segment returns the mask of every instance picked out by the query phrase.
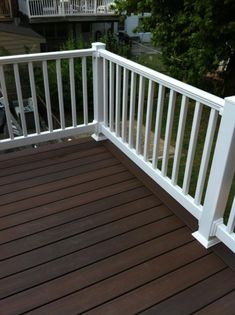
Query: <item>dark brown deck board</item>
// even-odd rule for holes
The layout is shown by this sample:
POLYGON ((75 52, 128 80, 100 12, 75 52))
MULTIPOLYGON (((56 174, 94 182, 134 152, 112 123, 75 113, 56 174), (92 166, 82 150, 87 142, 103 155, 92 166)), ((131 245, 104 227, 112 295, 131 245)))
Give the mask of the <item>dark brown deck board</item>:
MULTIPOLYGON (((67 315, 85 312, 91 314, 135 314, 139 312, 158 314, 178 314, 187 314, 211 307, 225 297, 229 297, 229 293, 235 289, 235 274, 227 265, 210 250, 206 250, 194 239, 185 223, 195 223, 190 217, 183 215, 179 206, 169 196, 156 186, 137 168, 108 142, 96 142, 88 138, 69 142, 46 146, 36 149, 28 149, 0 157, 2 173, 0 179, 1 190, 0 211, 0 314, 61 314, 67 315), (184 222, 175 215, 179 211, 184 222), (211 289, 219 286, 216 291, 211 289), (169 208, 174 208, 173 213, 169 208)), ((235 302, 228 302, 235 307, 235 302)))
POLYGON ((174 315, 184 315, 191 314, 199 309, 203 306, 211 303, 218 299, 218 298, 227 294, 234 289, 235 283, 233 272, 228 267, 212 276, 201 282, 166 300, 160 303, 141 313, 143 315, 152 315, 156 314, 161 315, 165 314, 174 315))
POLYGON ((226 315, 230 315, 234 314, 234 307, 235 295, 235 291, 233 291, 225 296, 204 308, 193 314, 198 315, 219 315, 221 314, 226 315))

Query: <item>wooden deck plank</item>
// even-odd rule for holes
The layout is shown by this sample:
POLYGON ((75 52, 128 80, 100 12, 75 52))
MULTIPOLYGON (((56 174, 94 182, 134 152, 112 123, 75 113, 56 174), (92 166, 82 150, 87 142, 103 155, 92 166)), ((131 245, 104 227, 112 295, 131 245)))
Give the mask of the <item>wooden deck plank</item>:
MULTIPOLYGON (((162 211, 157 212, 153 209, 147 210, 139 214, 135 214, 126 218, 114 222, 80 234, 76 234, 70 237, 45 246, 13 257, 0 262, 0 277, 12 274, 38 265, 63 256, 107 239, 136 228, 142 225, 150 223, 165 217, 168 223, 174 223, 176 228, 181 224, 176 217, 166 217, 170 215, 166 207, 164 211, 162 206, 162 211)), ((7 251, 2 255, 8 256, 7 251)), ((163 224, 167 224, 162 219, 163 224)))
POLYGON ((74 146, 74 152, 68 147, 66 152, 63 152, 63 150, 59 150, 58 155, 60 155, 55 157, 55 153, 54 152, 50 152, 44 157, 40 157, 40 154, 36 156, 38 160, 34 161, 25 161, 25 163, 9 167, 5 167, 4 169, 1 169, 1 176, 8 176, 12 174, 16 174, 31 170, 34 170, 38 168, 46 167, 48 166, 71 161, 76 159, 81 158, 87 157, 91 155, 94 155, 105 152, 105 148, 95 145, 95 147, 92 143, 88 142, 84 147, 77 150, 77 146, 74 146))
POLYGON ((154 245, 155 256, 159 255, 181 245, 192 241, 192 237, 188 233, 188 229, 182 226, 177 228, 172 224, 164 227, 159 221, 114 237, 101 243, 98 243, 87 248, 75 252, 50 262, 8 277, 0 279, 0 287, 1 297, 7 296, 36 286, 68 274, 77 270, 96 263, 102 264, 102 260, 109 258, 113 260, 113 256, 131 249, 138 247, 142 248, 146 246, 146 252, 150 251, 149 246, 154 245))
POLYGON ((81 139, 70 142, 46 146, 40 148, 10 153, 8 157, 1 155, 0 232, 0 313, 5 315, 34 314, 70 315, 84 312, 88 314, 135 314, 139 312, 153 314, 186 314, 218 309, 223 310, 221 300, 228 298, 229 309, 235 306, 235 300, 229 299, 230 293, 235 287, 235 273, 210 250, 206 250, 192 238, 190 231, 181 220, 176 217, 173 212, 180 215, 184 222, 193 228, 194 222, 173 199, 148 178, 126 157, 107 141, 99 143, 89 139, 81 139))
POLYGON ((235 291, 233 291, 215 302, 207 306, 194 314, 197 315, 230 315, 234 314, 235 295, 235 291))
POLYGON ((42 231, 38 233, 34 233, 25 237, 8 242, 4 244, 0 245, 0 260, 1 260, 35 249, 71 236, 80 233, 93 229, 108 223, 115 222, 115 221, 152 208, 154 212, 160 212, 167 216, 171 212, 164 206, 159 207, 159 203, 155 199, 151 200, 139 199, 137 200, 111 209, 101 213, 78 220, 74 220, 71 222, 62 224, 58 226, 42 231))
POLYGON ((125 191, 137 188, 143 186, 138 180, 134 179, 130 179, 121 183, 114 184, 111 186, 106 186, 98 189, 94 191, 90 191, 81 195, 72 197, 65 200, 62 200, 58 202, 50 204, 50 207, 45 207, 33 208, 1 218, 0 221, 0 229, 3 229, 33 220, 59 212, 64 211, 71 209, 93 202, 100 200, 103 198, 115 195, 125 191))
MULTIPOLYGON (((229 293, 230 291, 235 289, 235 279, 233 271, 228 268, 226 269, 193 286, 178 294, 164 301, 141 313, 143 315, 156 315, 154 314, 163 315, 187 315, 193 313, 202 307, 211 303, 229 293)), ((222 311, 221 315, 224 313, 222 311)))
POLYGON ((46 204, 49 204, 58 202, 61 200, 65 201, 66 199, 82 194, 86 193, 90 191, 94 191, 102 187, 103 187, 133 179, 133 175, 119 166, 115 167, 116 166, 105 169, 103 172, 105 177, 98 178, 84 183, 78 184, 73 186, 41 195, 29 198, 16 202, 8 204, 1 206, 1 210, 0 217, 2 217, 37 207, 41 207, 46 204))
POLYGON ((190 249, 195 249, 196 247, 188 237, 186 233, 182 234, 184 230, 180 230, 172 233, 172 237, 166 236, 161 237, 137 246, 122 252, 81 269, 80 269, 51 281, 9 297, 9 298, 1 302, 0 301, 0 306, 3 311, 6 308, 9 312, 9 304, 11 307, 11 311, 16 310, 19 312, 25 312, 45 304, 53 301, 103 280, 120 273, 131 268, 158 256, 165 254, 167 258, 168 252, 185 244, 190 242, 190 249), (30 295, 30 298, 26 305, 25 301, 30 295), (179 236, 181 232, 181 238, 176 238, 175 236, 179 236), (159 252, 155 250, 159 248, 159 252))
POLYGON ((111 158, 111 154, 108 152, 103 151, 105 152, 94 155, 87 156, 83 158, 79 159, 74 159, 68 162, 68 161, 62 162, 64 163, 59 163, 55 164, 45 167, 38 168, 20 173, 12 174, 7 176, 1 177, 1 181, 0 185, 3 185, 18 182, 27 179, 38 177, 49 174, 58 172, 75 167, 92 163, 106 159, 111 158))
POLYGON ((27 189, 27 190, 31 191, 30 188, 34 189, 34 187, 43 185, 43 186, 49 183, 54 184, 58 181, 69 179, 69 178, 74 176, 83 174, 92 171, 94 171, 100 168, 108 167, 114 165, 119 164, 119 161, 111 157, 110 158, 99 160, 94 163, 90 163, 83 165, 74 167, 54 173, 50 174, 46 174, 39 177, 36 177, 8 184, 1 186, 1 195, 8 194, 12 193, 13 194, 18 191, 27 189))
POLYGON ((52 148, 53 146, 53 150, 55 153, 51 155, 54 156, 61 153, 59 151, 68 149, 69 147, 69 151, 74 145, 74 148, 82 146, 82 144, 90 142, 91 144, 92 142, 94 146, 99 144, 96 143, 89 138, 85 137, 87 138, 74 139, 71 141, 48 144, 35 148, 27 148, 20 151, 10 152, 11 153, 1 154, 0 157, 0 162, 4 161, 4 165, 8 166, 15 165, 22 162, 24 165, 25 161, 37 161, 38 159, 37 155, 40 155, 45 152, 46 155, 50 154, 52 148))
MULTIPOLYGON (((122 296, 116 300, 122 299, 132 293, 127 293, 129 291, 139 287, 136 291, 149 286, 148 282, 158 278, 170 277, 176 276, 178 282, 178 280, 175 269, 184 270, 187 267, 181 267, 188 263, 189 263, 192 269, 199 264, 203 267, 209 258, 203 256, 206 255, 206 251, 199 246, 197 248, 193 247, 193 250, 189 251, 187 249, 191 248, 192 244, 188 244, 166 254, 146 262, 96 284, 83 290, 81 290, 52 303, 50 303, 29 313, 34 314, 76 314, 84 312, 114 298, 122 296)), ((142 304, 143 297, 139 295, 138 300, 134 299, 130 299, 127 303, 119 303, 119 305, 112 307, 112 314, 134 314, 138 312, 137 305, 142 304)), ((106 314, 106 308, 104 306, 94 310, 92 313, 106 314)), ((212 264, 212 271, 214 266, 214 271, 222 268, 221 264, 217 263, 212 264)), ((205 270, 199 272, 197 269, 197 275, 202 277, 205 276, 205 270)), ((167 283, 167 287, 169 286, 169 282, 167 283)), ((156 292, 163 290, 162 288, 156 292)))
POLYGON ((97 216, 104 211, 109 211, 113 208, 123 206, 127 203, 133 202, 140 199, 140 203, 145 202, 149 206, 153 205, 160 204, 155 196, 150 195, 150 193, 145 187, 141 187, 131 191, 125 192, 112 198, 112 203, 110 203, 110 197, 103 199, 92 204, 87 204, 83 206, 77 208, 64 211, 44 217, 6 229, 1 231, 1 243, 4 243, 43 231, 47 230, 53 227, 59 226, 63 224, 71 222, 75 220, 84 219, 90 216, 95 215, 97 216), (106 203, 103 203, 105 199, 106 203))
MULTIPOLYGON (((218 258, 211 253, 188 264, 157 279, 152 278, 153 281, 146 284, 107 303, 85 314, 113 314, 111 315, 120 314, 136 314, 156 303, 161 301, 180 291, 185 289, 202 280, 224 269, 225 267, 224 263, 218 258)), ((56 314, 52 303, 50 314, 56 314)), ((66 307, 73 307, 70 300, 71 305, 63 305, 66 307)), ((178 256, 174 255, 174 260, 176 260, 178 256)), ((188 253, 186 252, 184 254, 187 258, 188 253)), ((57 314, 63 314, 63 309, 62 312, 58 312, 57 314)), ((57 302, 62 303, 62 299, 57 302)), ((37 314, 36 310, 33 314, 37 314)))
POLYGON ((36 200, 40 198, 44 198, 45 194, 50 194, 48 195, 54 196, 52 195, 58 193, 63 190, 63 194, 66 190, 70 190, 70 187, 76 186, 82 184, 93 181, 106 176, 120 172, 120 173, 127 170, 122 165, 117 163, 112 166, 105 167, 92 172, 70 177, 63 180, 58 181, 51 183, 34 187, 19 191, 20 192, 15 192, 1 196, 0 205, 1 206, 8 204, 16 203, 19 204, 19 202, 26 199, 27 200, 27 204, 31 202, 34 204, 40 205, 40 203, 38 204, 36 200))

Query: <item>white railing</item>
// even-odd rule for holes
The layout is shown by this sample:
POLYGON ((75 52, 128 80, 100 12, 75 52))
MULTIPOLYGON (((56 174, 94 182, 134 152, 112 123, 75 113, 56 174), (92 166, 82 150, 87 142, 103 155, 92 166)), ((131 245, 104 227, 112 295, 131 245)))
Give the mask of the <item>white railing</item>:
POLYGON ((8 18, 12 17, 12 11, 11 4, 10 0, 2 0, 0 3, 0 18, 8 18))
POLYGON ((87 77, 87 62, 91 59, 95 52, 95 43, 92 49, 39 54, 23 55, 0 58, 0 87, 4 102, 7 127, 8 138, 0 140, 0 149, 7 149, 23 145, 27 145, 82 133, 95 132, 97 123, 93 114, 88 117, 88 101, 93 101, 92 96, 88 94, 89 83, 87 77), (13 119, 12 117, 15 110, 11 108, 10 95, 9 91, 13 94, 16 99, 17 107, 18 116, 22 130, 23 135, 18 136, 14 129, 13 119), (32 109, 30 113, 33 117, 34 125, 30 130, 26 125, 33 122, 27 122, 27 113, 24 104, 29 98, 32 103, 32 109), (64 102, 64 96, 63 94, 66 89, 69 94, 70 101, 69 108, 67 103, 67 109, 70 113, 69 117, 65 115, 64 102), (68 75, 68 82, 63 82, 61 66, 68 75), (83 91, 82 99, 76 100, 76 91, 81 90, 83 91), (52 99, 50 88, 52 85, 55 90, 53 96, 56 100, 52 99), (58 123, 54 127, 53 119, 56 115, 58 123), (44 118, 40 113, 44 103, 44 118), (80 76, 81 80, 76 83, 76 75, 80 76), (25 98, 26 93, 22 88, 23 83, 28 93, 25 98), (41 88, 39 89, 38 82, 41 76, 41 88), (51 80, 52 75, 56 78, 52 83, 51 80), (80 74, 74 72, 79 68, 80 74), (59 103, 55 109, 55 102, 59 103), (38 102, 42 103, 40 109, 38 102), (36 71, 40 75, 35 75, 36 71))
POLYGON ((30 18, 45 17, 55 17, 68 16, 91 15, 89 14, 97 15, 101 15, 114 14, 113 5, 114 5, 112 0, 19 0, 19 10, 30 18))
POLYGON ((224 215, 234 174, 235 160, 235 97, 228 98, 224 100, 215 96, 152 70, 107 51, 104 44, 97 43, 87 50, 41 54, 0 58, 0 67, 1 84, 5 105, 7 121, 10 138, 2 140, 1 144, 2 149, 85 132, 95 132, 93 136, 97 141, 108 138, 155 181, 190 212, 199 221, 199 229, 194 235, 204 246, 208 247, 220 241, 224 242, 227 246, 235 252, 235 236, 234 232, 235 218, 235 201, 228 211, 228 223, 224 224, 224 215), (20 113, 21 124, 23 132, 22 136, 15 137, 11 128, 11 122, 7 87, 3 69, 13 65, 13 70, 20 113), (19 66, 25 62, 28 66, 30 92, 28 96, 33 100, 34 114, 36 133, 28 133, 24 116, 23 101, 19 71, 19 66), (34 67, 41 68, 44 87, 44 97, 47 110, 48 130, 40 131, 40 120, 38 112, 38 102, 37 92, 34 76, 34 67), (51 121, 50 76, 47 69, 50 61, 55 62, 54 70, 57 80, 59 121, 61 127, 55 130, 51 121), (69 60, 69 86, 71 98, 71 125, 67 127, 65 121, 63 91, 65 87, 61 71, 61 64, 64 59, 69 60), (87 98, 91 96, 87 92, 87 79, 86 60, 89 56, 93 56, 93 88, 94 112, 91 117, 87 117, 87 98), (76 83, 74 77, 75 70, 79 68, 82 74, 83 104, 83 123, 77 124, 77 107, 82 105, 75 98, 76 83), (201 148, 199 163, 195 168, 195 160, 199 143, 201 148), (82 66, 78 68, 74 67, 76 58, 82 58, 82 66))

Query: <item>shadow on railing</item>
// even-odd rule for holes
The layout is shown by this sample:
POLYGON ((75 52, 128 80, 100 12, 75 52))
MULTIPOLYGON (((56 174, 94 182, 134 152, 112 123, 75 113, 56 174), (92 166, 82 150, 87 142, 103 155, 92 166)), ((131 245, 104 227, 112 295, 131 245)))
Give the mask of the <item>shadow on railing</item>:
POLYGON ((232 200, 228 215, 228 224, 223 219, 225 210, 234 175, 235 147, 235 97, 222 99, 109 52, 105 50, 105 45, 101 43, 94 43, 91 49, 73 51, 6 57, 0 58, 0 73, 9 137, 0 142, 2 149, 84 133, 94 133, 93 137, 98 141, 107 138, 111 141, 193 215, 199 221, 199 230, 193 235, 206 247, 211 246, 222 240, 229 248, 235 251, 235 236, 234 232, 235 212, 234 191, 231 195, 232 200), (8 90, 15 81, 15 93, 17 100, 20 124, 24 135, 15 136, 12 127, 11 117, 12 111, 8 90), (23 102, 25 95, 32 98, 35 132, 28 131, 23 102), (41 130, 38 99, 37 94, 38 89, 43 92, 46 109, 46 119, 48 130, 41 130), (60 128, 55 129, 51 117, 54 110, 60 123, 60 128), (28 89, 22 91, 20 78, 28 82, 28 89))

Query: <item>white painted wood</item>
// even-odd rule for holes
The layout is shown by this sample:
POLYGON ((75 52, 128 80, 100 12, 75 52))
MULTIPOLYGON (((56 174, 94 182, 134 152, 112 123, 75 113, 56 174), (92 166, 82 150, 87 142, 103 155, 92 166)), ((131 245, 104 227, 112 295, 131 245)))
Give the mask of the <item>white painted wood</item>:
POLYGON ((75 87, 74 70, 74 60, 75 59, 71 58, 69 60, 69 66, 70 84, 70 91, 71 101, 72 119, 72 123, 73 127, 76 127, 77 125, 77 121, 76 104, 76 98, 75 87))
POLYGON ((116 135, 119 136, 120 136, 120 112, 121 108, 120 107, 121 89, 121 67, 117 65, 116 68, 116 99, 115 120, 115 127, 116 135))
POLYGON ((161 172, 157 169, 154 170, 151 163, 144 160, 142 155, 137 155, 134 148, 130 148, 128 143, 124 143, 121 137, 117 137, 115 133, 110 131, 110 129, 102 125, 101 132, 111 141, 124 153, 138 166, 158 184, 164 189, 184 207, 195 217, 198 219, 201 215, 202 207, 194 204, 194 199, 188 195, 187 197, 182 194, 182 189, 178 186, 173 186, 170 179, 166 177, 162 177, 161 172))
POLYGON ((198 134, 199 130, 203 105, 198 102, 196 102, 192 126, 192 130, 191 131, 189 145, 187 157, 185 170, 182 190, 184 195, 188 194, 191 177, 192 170, 194 159, 197 143, 198 134))
POLYGON ((51 107, 51 103, 49 87, 48 73, 47 66, 47 61, 43 61, 42 66, 43 64, 43 72, 44 88, 45 92, 46 106, 47 112, 48 128, 51 133, 53 130, 52 114, 51 107))
POLYGON ((159 84, 158 94, 157 109, 156 113, 155 130, 153 146, 153 156, 152 165, 154 169, 157 167, 157 163, 159 155, 160 141, 161 130, 162 120, 162 116, 164 104, 165 88, 164 86, 160 85, 159 84))
POLYGON ((103 124, 104 118, 104 88, 103 61, 101 57, 100 59, 99 52, 100 50, 105 48, 105 44, 101 43, 94 43, 93 42, 92 47, 94 49, 93 56, 93 64, 92 62, 93 68, 93 91, 94 113, 94 122, 98 122, 96 129, 96 133, 91 136, 97 141, 105 140, 104 139, 103 135, 101 135, 100 130, 100 126, 102 122, 103 124))
POLYGON ((168 111, 167 118, 165 135, 163 152, 162 165, 161 169, 162 175, 162 176, 166 176, 167 174, 167 170, 169 157, 169 153, 171 138, 172 130, 174 115, 175 106, 176 98, 176 93, 173 89, 172 91, 171 89, 169 98, 168 111))
POLYGON ((148 89, 148 94, 147 107, 146 124, 145 133, 144 152, 143 157, 144 155, 144 160, 146 161, 148 160, 149 150, 150 135, 152 122, 152 114, 153 106, 154 88, 154 82, 150 80, 149 82, 148 89))
POLYGON ((218 115, 218 111, 211 109, 209 121, 204 146, 201 162, 200 167, 198 178, 195 195, 194 200, 195 198, 195 203, 199 205, 201 202, 202 195, 204 187, 208 165, 209 161, 215 132, 218 115))
POLYGON ((40 124, 38 108, 37 98, 35 82, 34 74, 34 70, 33 63, 31 62, 28 63, 28 68, 30 83, 31 95, 33 104, 34 116, 36 131, 37 134, 40 134, 40 124))
POLYGON ((1 89, 2 95, 4 99, 4 106, 6 118, 8 130, 9 135, 10 139, 14 140, 14 136, 12 128, 11 119, 11 115, 8 98, 7 90, 6 86, 4 70, 2 65, 0 65, 0 79, 1 89))
POLYGON ((96 50, 93 48, 89 49, 73 50, 66 51, 62 51, 43 53, 27 54, 23 55, 5 56, 0 58, 0 65, 8 64, 21 63, 25 63, 42 61, 47 60, 47 61, 51 60, 55 60, 69 58, 76 58, 81 57, 92 56, 92 53, 96 50))
POLYGON ((138 104, 138 108, 137 121, 137 125, 136 144, 136 152, 137 154, 141 154, 141 146, 142 134, 143 116, 144 97, 145 79, 143 76, 140 76, 139 81, 139 87, 138 104))
MULTIPOLYGON (((221 239, 222 239, 222 235, 218 233, 218 227, 215 223, 222 219, 223 217, 235 170, 235 142, 234 144, 235 136, 235 97, 230 97, 225 99, 225 105, 221 121, 216 144, 206 192, 203 210, 199 223, 199 227, 197 234, 208 241, 210 241, 215 235, 221 239)), ((224 236, 227 237, 229 234, 225 228, 224 236)))
POLYGON ((104 104, 104 123, 107 128, 108 125, 108 117, 109 112, 108 107, 108 64, 107 60, 103 59, 103 71, 104 75, 103 80, 103 86, 104 104))
POLYGON ((91 133, 95 132, 97 125, 96 121, 92 123, 87 124, 89 125, 80 125, 76 127, 68 127, 63 130, 61 129, 54 129, 53 132, 48 131, 44 131, 39 135, 35 133, 36 134, 28 134, 28 136, 27 137, 21 136, 18 137, 13 140, 5 139, 1 140, 0 145, 0 150, 4 150, 18 147, 22 146, 29 145, 52 140, 59 139, 75 135, 78 135, 86 133, 91 133))
POLYGON ((129 71, 125 68, 124 67, 123 76, 123 91, 122 108, 122 138, 125 143, 127 140, 127 110, 128 96, 129 78, 129 71))
POLYGON ((14 64, 13 66, 14 72, 15 81, 16 85, 17 96, 19 108, 20 114, 21 125, 22 127, 23 136, 27 137, 27 128, 26 124, 24 108, 23 101, 22 91, 20 77, 19 73, 19 69, 18 64, 14 64))
POLYGON ((114 65, 111 61, 109 64, 109 125, 111 130, 113 131, 114 129, 114 65))
POLYGON ((234 197, 231 209, 229 216, 228 222, 227 225, 227 231, 228 233, 232 233, 234 232, 235 224, 235 199, 234 197))
POLYGON ((133 71, 131 74, 131 85, 130 102, 130 107, 129 124, 129 135, 128 139, 129 147, 132 148, 133 148, 134 142, 134 118, 135 112, 136 86, 136 75, 133 71))
POLYGON ((188 106, 188 98, 184 95, 183 94, 182 98, 180 114, 178 126, 177 135, 176 141, 174 158, 172 174, 171 180, 173 185, 175 185, 177 184, 179 168, 182 150, 182 147, 184 136, 185 125, 187 116, 188 106))
POLYGON ((197 101, 215 109, 222 112, 224 105, 224 101, 223 99, 211 94, 194 87, 165 75, 129 60, 120 56, 118 56, 110 52, 105 50, 101 50, 100 53, 101 56, 129 70, 145 77, 146 78, 175 91, 190 98, 197 100, 197 101))
POLYGON ((105 16, 110 15, 114 15, 114 11, 112 8, 113 0, 98 0, 92 1, 70 0, 18 0, 19 6, 19 11, 28 16, 32 20, 39 18, 63 18, 67 16, 72 17, 81 17, 85 15, 93 16, 94 19, 98 15, 103 15, 105 16))
POLYGON ((216 231, 216 238, 223 242, 234 254, 235 252, 235 233, 229 233, 225 225, 221 223, 221 224, 218 225, 216 231))
POLYGON ((56 70, 57 82, 58 96, 59 104, 60 120, 61 128, 64 129, 65 129, 65 123, 64 108, 63 91, 62 79, 61 72, 61 60, 56 60, 56 70))
POLYGON ((88 98, 87 81, 87 66, 86 57, 82 57, 82 77, 83 95, 83 107, 84 123, 87 124, 88 124, 88 98))

